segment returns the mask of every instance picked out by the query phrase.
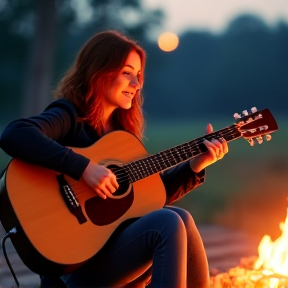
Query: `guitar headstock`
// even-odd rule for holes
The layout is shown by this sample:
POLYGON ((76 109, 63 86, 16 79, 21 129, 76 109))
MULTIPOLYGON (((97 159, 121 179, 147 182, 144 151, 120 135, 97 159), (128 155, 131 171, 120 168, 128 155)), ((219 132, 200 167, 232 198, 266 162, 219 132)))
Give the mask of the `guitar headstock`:
POLYGON ((252 107, 250 113, 246 110, 243 111, 242 114, 234 113, 234 117, 236 120, 237 128, 243 137, 248 141, 251 146, 255 144, 254 137, 257 141, 260 145, 263 141, 263 135, 267 141, 271 141, 271 135, 269 134, 277 130, 278 130, 278 126, 274 118, 269 109, 265 109, 258 111, 256 107, 252 107))

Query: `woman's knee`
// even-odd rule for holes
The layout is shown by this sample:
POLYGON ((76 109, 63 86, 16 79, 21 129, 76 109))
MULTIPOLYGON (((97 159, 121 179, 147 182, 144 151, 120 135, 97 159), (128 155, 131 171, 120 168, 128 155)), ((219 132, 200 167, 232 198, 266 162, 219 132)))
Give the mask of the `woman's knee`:
POLYGON ((166 206, 164 207, 168 210, 171 210, 177 213, 181 218, 186 228, 188 227, 192 227, 196 226, 196 225, 192 216, 188 211, 182 208, 173 206, 166 206))
POLYGON ((155 213, 154 218, 155 223, 159 228, 167 233, 168 232, 173 233, 177 232, 181 234, 186 233, 186 231, 185 226, 181 217, 179 214, 172 210, 166 209, 163 209, 152 212, 153 213, 155 213))

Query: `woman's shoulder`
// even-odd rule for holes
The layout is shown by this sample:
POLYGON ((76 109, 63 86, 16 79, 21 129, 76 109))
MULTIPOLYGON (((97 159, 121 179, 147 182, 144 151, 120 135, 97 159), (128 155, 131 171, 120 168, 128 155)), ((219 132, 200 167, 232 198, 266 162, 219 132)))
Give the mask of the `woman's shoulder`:
POLYGON ((77 105, 71 101, 65 98, 60 98, 55 100, 48 105, 44 111, 46 111, 52 109, 63 109, 73 115, 75 118, 81 117, 85 116, 83 114, 77 105))

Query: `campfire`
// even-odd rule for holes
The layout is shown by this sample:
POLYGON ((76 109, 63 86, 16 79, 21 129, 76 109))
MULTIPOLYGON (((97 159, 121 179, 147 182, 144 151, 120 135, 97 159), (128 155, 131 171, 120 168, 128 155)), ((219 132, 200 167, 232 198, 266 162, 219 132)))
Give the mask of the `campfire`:
POLYGON ((225 273, 220 273, 211 277, 211 288, 288 288, 288 208, 287 211, 287 216, 285 222, 280 222, 280 228, 282 232, 281 236, 273 242, 270 236, 266 235, 262 238, 258 247, 258 257, 242 258, 238 266, 231 268, 225 273))

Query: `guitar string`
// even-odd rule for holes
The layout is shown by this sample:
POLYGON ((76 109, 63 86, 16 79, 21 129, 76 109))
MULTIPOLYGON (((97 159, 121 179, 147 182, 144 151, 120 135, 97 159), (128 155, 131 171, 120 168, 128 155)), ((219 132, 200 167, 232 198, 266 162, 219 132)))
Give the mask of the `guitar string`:
MULTIPOLYGON (((175 155, 172 150, 181 147, 179 154, 178 152, 178 157, 180 155, 185 157, 188 153, 190 153, 195 149, 200 150, 199 145, 202 144, 205 139, 211 140, 217 136, 221 136, 222 137, 226 136, 227 138, 236 133, 232 133, 226 128, 222 129, 226 133, 219 133, 221 130, 214 133, 208 134, 204 137, 199 138, 179 145, 163 151, 168 153, 163 155, 165 155, 165 159, 163 159, 160 153, 154 154, 142 159, 136 160, 124 165, 124 167, 129 165, 131 166, 134 163, 138 169, 141 167, 143 171, 135 171, 138 176, 143 172, 148 172, 144 170, 143 166, 135 164, 139 161, 140 162, 146 159, 149 161, 149 158, 153 162, 151 157, 155 157, 155 159, 160 166, 168 162, 173 162, 175 159, 175 155)), ((115 169, 111 169, 114 174, 115 174, 118 184, 121 184, 126 182, 130 182, 129 175, 129 172, 134 175, 135 173, 131 173, 131 171, 126 171, 123 167, 120 167, 115 169)), ((77 192, 78 196, 87 190, 85 189, 81 192, 78 187, 77 192)), ((147 176, 150 176, 149 172, 147 176)), ((159 171, 166 169, 164 168, 159 171)), ((193 152, 192 154, 191 156, 193 156, 193 152)), ((192 157, 188 157, 188 159, 192 157)), ((140 178, 146 178, 142 177, 140 178)))
MULTIPOLYGON (((142 168, 143 171, 140 171, 140 176, 142 177, 138 179, 134 177, 136 180, 130 179, 134 182, 150 175, 159 172, 169 167, 158 169, 155 165, 153 160, 157 160, 156 164, 160 165, 160 166, 168 162, 171 167, 178 163, 172 165, 169 163, 175 161, 176 156, 181 159, 183 155, 186 159, 180 162, 182 162, 189 159, 193 157, 193 149, 197 149, 201 151, 199 145, 201 145, 205 139, 210 140, 216 137, 220 136, 225 138, 224 136, 228 137, 231 136, 237 132, 240 133, 239 137, 234 137, 234 139, 242 136, 240 132, 237 128, 237 123, 230 126, 196 139, 179 145, 163 151, 159 153, 148 156, 146 158, 140 159, 134 161, 124 165, 126 167, 130 166, 134 163, 136 166, 136 168, 142 168), (152 171, 153 173, 146 175, 142 176, 142 172, 148 172, 142 166, 138 167, 137 162, 139 163, 146 159, 150 160, 156 169, 156 172, 152 171), (163 159, 161 153, 164 152, 165 159, 163 159), (173 154, 175 153, 175 149, 181 149, 176 151, 178 155, 173 154), (188 157, 187 156, 188 153, 192 153, 192 155, 188 157), (156 159, 152 159, 153 156, 156 159)), ((135 174, 128 171, 121 167, 118 169, 113 169, 113 172, 116 176, 118 184, 124 183, 130 180, 129 177, 129 172, 133 175, 135 174)), ((138 172, 139 171, 135 171, 139 178, 138 172)), ((226 139, 226 141, 233 140, 231 139, 226 139)), ((153 167, 151 166, 148 168, 153 169, 153 167)))
MULTIPOLYGON (((203 143, 203 138, 214 138, 215 134, 214 132, 214 136, 212 133, 208 135, 211 137, 204 137, 201 139, 197 139, 193 141, 185 143, 162 152, 147 157, 128 164, 126 164, 131 166, 135 162, 139 161, 141 162, 146 159, 154 164, 154 167, 150 166, 147 166, 151 169, 156 168, 158 172, 158 169, 153 162, 153 159, 149 159, 147 158, 155 156, 155 160, 158 160, 156 164, 160 165, 164 163, 169 163, 169 159, 173 164, 173 161, 175 161, 175 156, 177 159, 177 157, 181 159, 183 156, 187 158, 186 159, 182 161, 184 161, 194 155, 192 154, 191 156, 187 157, 187 154, 192 152, 192 150, 196 148, 201 151, 198 145, 203 143), (176 150, 177 154, 178 155, 172 154, 175 152, 175 148, 181 148, 180 152, 176 150), (167 152, 167 154, 159 155, 163 152, 167 152), (191 145, 192 142, 196 143, 195 145, 191 145), (161 158, 165 155, 165 159, 161 158)), ((113 172, 119 177, 117 178, 121 181, 124 178, 126 178, 124 181, 127 181, 127 176, 125 177, 125 174, 127 174, 123 169, 119 169, 120 173, 113 172), (121 180, 121 175, 123 175, 124 173, 124 177, 123 176, 121 180)), ((222 133, 221 136, 228 136, 233 134, 226 133, 222 133)), ((135 164, 136 168, 140 168, 143 167, 143 166, 135 164)), ((142 169, 145 174, 146 171, 144 168, 148 168, 146 167, 142 168, 142 169)), ((149 164, 151 165, 151 163, 147 163, 149 164)), ((175 165, 174 163, 172 166, 175 165)), ((165 168, 161 169, 164 170, 165 168)), ((219 134, 219 132, 216 133, 219 134)), ((141 170, 140 173, 141 175, 141 170)))
MULTIPOLYGON (((130 163, 125 166, 130 165, 130 166, 134 163, 138 161, 142 161, 146 159, 151 161, 153 163, 151 157, 155 156, 155 160, 159 160, 155 163, 159 165, 175 161, 175 156, 181 159, 184 155, 184 159, 187 154, 192 152, 194 149, 201 150, 198 145, 202 144, 205 139, 211 140, 220 134, 221 137, 228 136, 235 134, 235 132, 227 131, 227 127, 221 130, 214 133, 208 134, 204 137, 193 140, 177 146, 164 151, 168 153, 164 155, 165 159, 162 158, 163 155, 160 155, 161 152, 157 154, 151 155, 146 158, 140 159, 130 163), (181 147, 180 151, 177 151, 177 155, 173 154, 173 149, 176 149, 181 147), (224 133, 220 133, 221 131, 225 131, 224 133), (190 144, 193 143, 193 145, 190 144)), ((125 171, 123 167, 113 171, 117 178, 117 182, 120 184, 129 181, 129 175, 128 177, 129 172, 125 171)), ((148 171, 143 168, 143 166, 137 167, 140 165, 135 164, 137 169, 142 168, 143 171, 138 171, 142 177, 141 172, 145 172, 148 171)), ((153 166, 149 166, 150 169, 153 169, 153 166)), ((230 130, 234 130, 231 127, 230 130)), ((154 167, 158 170, 154 164, 154 167)), ((192 157, 188 157, 188 159, 192 157)), ((166 168, 162 169, 163 170, 166 168)))
MULTIPOLYGON (((192 152, 192 150, 196 148, 200 150, 199 145, 202 144, 205 139, 210 140, 220 135, 222 137, 226 136, 226 140, 234 134, 239 131, 234 123, 234 125, 227 127, 215 132, 206 135, 206 136, 195 139, 163 151, 168 153, 163 155, 165 155, 166 159, 163 159, 160 153, 151 155, 146 157, 142 159, 136 160, 125 165, 124 166, 130 165, 138 161, 141 162, 141 161, 149 158, 153 163, 153 160, 149 157, 156 157, 157 163, 160 165, 167 162, 175 160, 175 156, 173 153, 172 149, 182 148, 180 150, 181 152, 177 154, 181 156, 187 157, 187 154, 192 152), (159 160, 160 157, 160 162, 159 160)), ((125 171, 121 166, 118 170, 112 169, 114 174, 116 175, 117 181, 120 184, 124 183, 128 181, 129 183, 129 172, 125 171)), ((81 194, 79 190, 77 194, 81 194)), ((164 170, 165 169, 160 169, 160 171, 164 170)), ((145 176, 139 179, 145 178, 145 176)), ((193 156, 193 152, 192 154, 191 156, 193 156)), ((188 157, 188 159, 192 157, 188 157)), ((144 172, 147 172, 144 170, 143 168, 144 172)), ((148 174, 148 176, 152 174, 148 174)), ((157 172, 152 172, 155 173, 157 172)), ((140 174, 142 177, 141 173, 140 174)))

